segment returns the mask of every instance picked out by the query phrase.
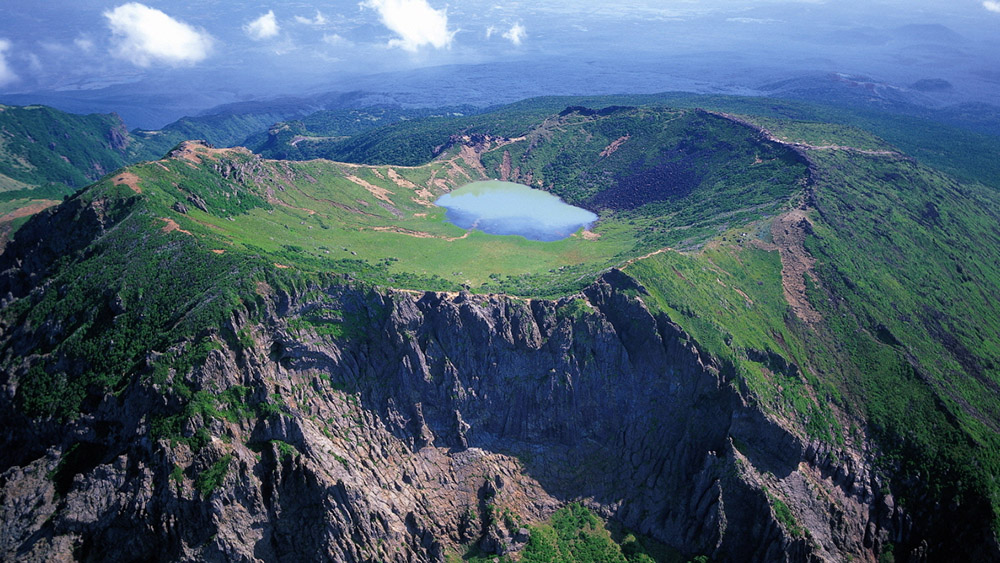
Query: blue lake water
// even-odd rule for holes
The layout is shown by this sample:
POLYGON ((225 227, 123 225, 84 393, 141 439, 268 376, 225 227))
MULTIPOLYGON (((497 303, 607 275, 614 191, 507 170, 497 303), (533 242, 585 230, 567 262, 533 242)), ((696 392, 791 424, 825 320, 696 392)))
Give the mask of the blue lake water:
POLYGON ((551 241, 564 239, 582 227, 589 227, 598 217, 593 213, 584 209, 569 205, 550 193, 515 183, 491 180, 471 183, 440 197, 435 203, 446 208, 446 220, 464 229, 477 229, 487 233, 499 235, 520 235, 532 240, 551 241))

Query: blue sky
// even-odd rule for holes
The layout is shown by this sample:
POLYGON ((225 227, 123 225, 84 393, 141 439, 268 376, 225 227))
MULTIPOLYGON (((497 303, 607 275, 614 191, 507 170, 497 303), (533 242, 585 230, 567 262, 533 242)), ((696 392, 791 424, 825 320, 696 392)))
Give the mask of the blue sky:
POLYGON ((593 58, 632 60, 638 56, 671 62, 696 54, 719 53, 721 65, 730 52, 763 64, 804 68, 812 61, 823 70, 867 73, 899 80, 944 72, 953 80, 959 71, 971 79, 1000 76, 996 61, 1000 32, 1000 0, 825 1, 821 0, 628 0, 612 3, 572 1, 392 0, 230 2, 217 0, 183 3, 159 1, 130 2, 91 0, 24 2, 20 0, 0 0, 0 93, 85 90, 150 81, 230 92, 232 100, 313 90, 366 75, 440 66, 593 58), (945 32, 928 28, 928 38, 897 32, 906 25, 946 26, 945 32))
POLYGON ((124 81, 183 68, 242 67, 248 71, 264 66, 285 65, 309 67, 318 73, 401 68, 476 60, 485 53, 502 54, 521 47, 529 36, 515 4, 482 6, 482 10, 430 3, 426 0, 366 0, 362 2, 272 2, 259 5, 208 0, 194 4, 167 2, 111 2, 85 0, 70 2, 45 2, 40 6, 10 1, 0 21, 0 89, 13 90, 124 81))

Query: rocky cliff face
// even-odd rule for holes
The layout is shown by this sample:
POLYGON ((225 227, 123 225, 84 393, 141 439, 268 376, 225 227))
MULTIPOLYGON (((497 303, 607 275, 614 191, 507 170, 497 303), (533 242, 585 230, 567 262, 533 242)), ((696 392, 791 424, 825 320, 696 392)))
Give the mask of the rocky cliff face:
POLYGON ((446 553, 476 542, 486 552, 505 553, 521 549, 527 539, 525 525, 542 520, 567 501, 582 500, 601 514, 686 552, 724 560, 873 560, 885 540, 907 534, 907 520, 881 488, 863 443, 840 448, 804 441, 791 424, 771 418, 756 407, 729 367, 700 352, 697 343, 663 315, 653 315, 642 302, 644 289, 624 274, 613 270, 579 296, 555 302, 484 296, 364 290, 339 285, 290 295, 259 285, 260 300, 237 314, 213 338, 217 344, 203 363, 186 374, 171 371, 166 384, 141 375, 73 422, 40 424, 14 415, 17 379, 7 375, 3 398, 5 444, 20 445, 5 454, 0 486, 0 547, 6 560, 235 560, 442 561, 446 553), (203 400, 234 391, 246 407, 186 409, 175 438, 156 430, 183 402, 170 385, 181 382, 203 400))

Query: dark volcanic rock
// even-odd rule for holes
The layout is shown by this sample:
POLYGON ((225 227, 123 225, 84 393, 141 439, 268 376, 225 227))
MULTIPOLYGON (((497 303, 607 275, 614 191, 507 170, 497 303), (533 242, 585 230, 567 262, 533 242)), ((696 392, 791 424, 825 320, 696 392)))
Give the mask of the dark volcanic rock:
MULTIPOLYGON (((205 444, 154 438, 152 423, 170 411, 171 394, 143 377, 60 430, 16 419, 12 414, 15 380, 8 379, 3 401, 5 444, 35 444, 18 455, 5 454, 0 481, 0 550, 8 560, 231 560, 442 561, 446 552, 476 542, 484 552, 503 554, 521 549, 529 539, 521 524, 498 516, 509 512, 525 523, 538 522, 568 501, 582 500, 601 514, 686 552, 724 560, 786 561, 872 559, 888 536, 906 534, 905 516, 881 490, 862 447, 838 449, 808 441, 749 401, 731 367, 704 353, 695 341, 666 316, 652 313, 641 301, 646 289, 614 269, 578 296, 555 302, 463 294, 384 292, 339 286, 299 294, 271 293, 257 322, 241 312, 222 331, 247 335, 253 346, 224 339, 185 380, 192 389, 219 392, 242 385, 248 405, 274 405, 243 417, 194 416, 184 424, 183 435, 191 438, 202 425, 209 432, 205 444), (306 314, 353 320, 358 334, 342 340, 288 327, 288 319, 306 314), (774 498, 783 499, 801 530, 775 516, 774 498)), ((776 356, 767 361, 791 372, 796 368, 776 356)))

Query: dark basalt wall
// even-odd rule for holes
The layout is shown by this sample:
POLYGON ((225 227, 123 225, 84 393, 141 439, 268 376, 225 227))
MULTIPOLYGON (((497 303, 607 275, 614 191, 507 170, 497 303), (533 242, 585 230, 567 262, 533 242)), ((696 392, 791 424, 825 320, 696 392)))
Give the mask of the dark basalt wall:
MULTIPOLYGON (((643 289, 623 273, 611 271, 574 300, 531 301, 495 296, 419 294, 334 287, 301 295, 271 294, 257 322, 241 312, 221 332, 252 334, 253 348, 228 342, 185 380, 192 389, 218 393, 237 385, 248 388, 247 404, 270 401, 280 409, 232 420, 201 412, 185 423, 185 436, 204 426, 212 438, 201 448, 152 436, 156 417, 177 411, 176 396, 142 377, 57 433, 40 426, 8 429, 8 445, 49 440, 31 450, 46 454, 5 467, 0 480, 0 547, 7 558, 42 560, 63 556, 80 560, 233 560, 442 561, 445 553, 476 541, 486 551, 504 553, 524 546, 524 530, 497 516, 503 509, 525 524, 542 520, 564 502, 582 500, 603 515, 691 554, 706 554, 719 560, 802 561, 814 558, 872 557, 893 526, 893 502, 877 494, 878 482, 863 461, 863 453, 806 443, 748 401, 730 367, 702 353, 694 341, 666 317, 652 314, 642 302, 643 289), (351 337, 335 338, 289 327, 289 319, 305 315, 334 317, 353 324, 351 337), (805 533, 774 516, 773 496, 783 497, 805 533), (216 487, 204 486, 211 471, 220 472, 216 487)), ((10 414, 17 382, 9 379, 1 406, 10 414)))

